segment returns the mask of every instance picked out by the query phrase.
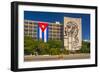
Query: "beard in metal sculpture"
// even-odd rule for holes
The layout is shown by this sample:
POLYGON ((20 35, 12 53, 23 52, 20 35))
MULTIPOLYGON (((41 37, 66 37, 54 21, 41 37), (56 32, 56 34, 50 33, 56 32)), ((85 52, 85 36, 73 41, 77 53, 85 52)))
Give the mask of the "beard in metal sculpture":
POLYGON ((65 27, 65 35, 67 36, 68 40, 68 44, 71 43, 71 48, 73 52, 78 46, 79 41, 78 36, 79 28, 78 30, 78 25, 74 22, 71 21, 67 23, 65 27), (70 38, 70 42, 69 40, 70 38))

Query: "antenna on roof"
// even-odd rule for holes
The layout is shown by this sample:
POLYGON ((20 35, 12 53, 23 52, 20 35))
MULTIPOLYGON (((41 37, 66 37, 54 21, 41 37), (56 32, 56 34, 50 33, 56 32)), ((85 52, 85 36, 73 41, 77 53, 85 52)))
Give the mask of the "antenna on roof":
POLYGON ((60 24, 60 22, 58 21, 56 21, 56 24, 60 24))

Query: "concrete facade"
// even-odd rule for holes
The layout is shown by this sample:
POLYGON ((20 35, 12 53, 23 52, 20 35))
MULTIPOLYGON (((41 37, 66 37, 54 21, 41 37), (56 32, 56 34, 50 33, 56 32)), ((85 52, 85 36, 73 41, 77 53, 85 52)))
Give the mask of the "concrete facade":
MULTIPOLYGON (((63 40, 63 24, 61 24, 58 22, 53 23, 47 22, 45 23, 48 23, 48 40, 63 40)), ((25 20, 24 21, 24 36, 29 36, 33 38, 34 39, 38 39, 38 35, 37 37, 38 33, 38 23, 39 21, 25 20)))
POLYGON ((81 24, 81 18, 74 18, 68 17, 64 17, 64 48, 71 51, 78 50, 80 50, 82 45, 82 30, 81 26, 82 22, 81 24))

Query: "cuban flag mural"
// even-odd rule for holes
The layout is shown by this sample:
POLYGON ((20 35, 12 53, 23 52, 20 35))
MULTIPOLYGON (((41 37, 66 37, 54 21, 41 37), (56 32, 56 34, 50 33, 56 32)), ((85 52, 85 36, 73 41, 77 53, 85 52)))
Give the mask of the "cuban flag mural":
POLYGON ((38 22, 38 39, 41 39, 45 42, 49 41, 48 40, 48 23, 40 22, 38 22))

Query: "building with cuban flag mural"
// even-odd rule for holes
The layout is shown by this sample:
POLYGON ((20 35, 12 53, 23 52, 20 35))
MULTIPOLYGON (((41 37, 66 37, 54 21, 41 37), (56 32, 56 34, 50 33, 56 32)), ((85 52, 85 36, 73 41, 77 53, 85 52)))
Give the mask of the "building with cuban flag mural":
POLYGON ((60 30, 63 30, 63 25, 58 22, 53 23, 47 22, 36 21, 30 20, 24 20, 24 34, 25 36, 29 36, 33 38, 33 39, 42 40, 45 42, 47 42, 49 40, 63 40, 63 31, 60 30))
POLYGON ((47 42, 49 40, 60 40, 64 42, 64 48, 71 51, 78 50, 80 50, 82 45, 82 35, 81 22, 81 18, 74 18, 68 17, 64 17, 64 24, 62 24, 59 22, 52 23, 48 22, 39 21, 29 20, 24 20, 24 36, 29 36, 33 38, 34 39, 41 40, 45 42, 47 42))

